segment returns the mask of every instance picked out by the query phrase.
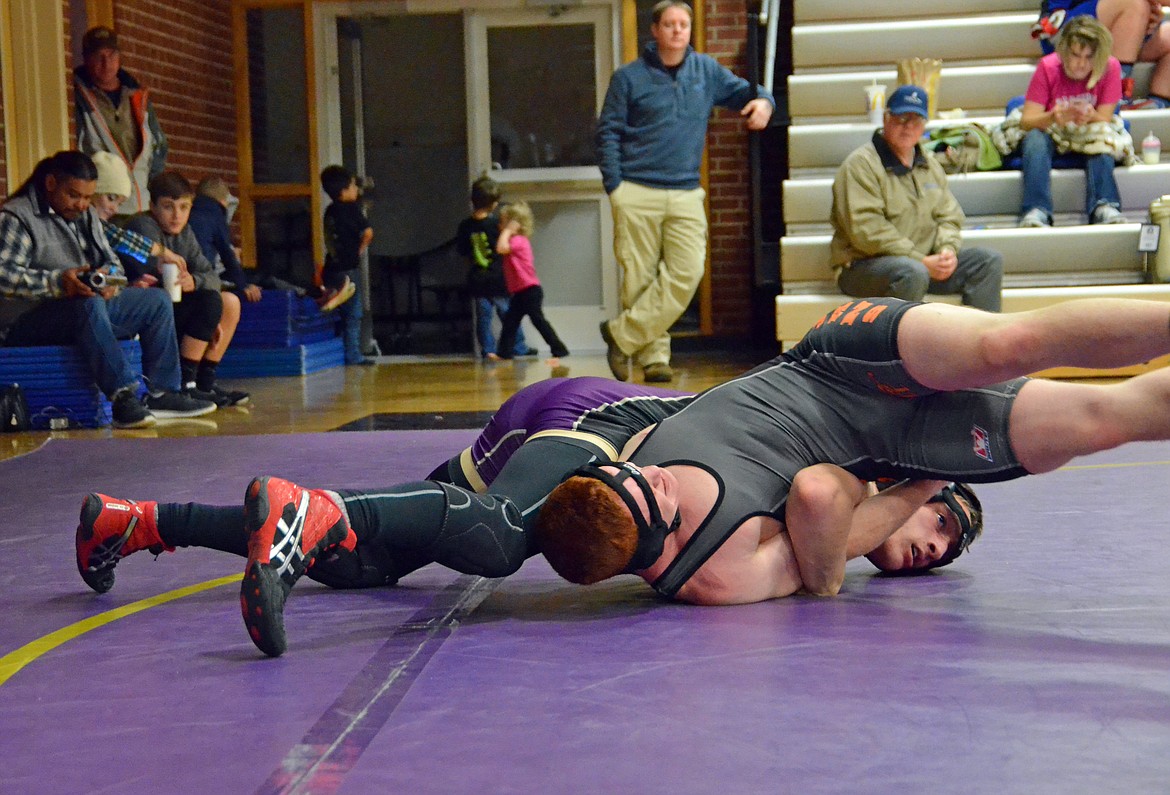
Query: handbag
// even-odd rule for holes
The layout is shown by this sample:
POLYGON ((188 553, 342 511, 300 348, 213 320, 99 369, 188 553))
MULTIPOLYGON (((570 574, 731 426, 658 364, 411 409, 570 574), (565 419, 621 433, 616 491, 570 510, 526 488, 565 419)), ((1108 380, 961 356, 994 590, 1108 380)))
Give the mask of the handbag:
POLYGON ((0 429, 4 432, 17 432, 29 430, 31 426, 28 405, 23 391, 19 384, 11 384, 0 387, 0 429))

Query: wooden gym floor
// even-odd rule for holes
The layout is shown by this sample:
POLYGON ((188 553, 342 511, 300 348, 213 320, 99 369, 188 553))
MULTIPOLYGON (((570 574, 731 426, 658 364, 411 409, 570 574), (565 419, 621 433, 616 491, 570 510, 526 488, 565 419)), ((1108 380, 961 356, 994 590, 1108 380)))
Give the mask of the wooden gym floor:
MULTIPOLYGON (((52 439, 159 438, 307 433, 347 429, 375 430, 382 427, 375 418, 393 417, 393 427, 400 429, 424 429, 453 427, 447 413, 480 412, 486 417, 516 390, 551 376, 551 368, 540 358, 517 360, 511 363, 483 364, 468 355, 443 357, 382 357, 376 367, 339 367, 301 377, 281 377, 224 380, 229 386, 251 392, 250 406, 224 409, 198 419, 164 422, 145 430, 82 429, 53 432, 39 431, 0 435, 0 461, 33 451, 52 439)), ((670 387, 697 392, 744 371, 770 356, 769 352, 718 351, 676 352, 673 364, 676 376, 670 387)), ((575 355, 561 361, 570 376, 610 376, 604 355, 575 355)), ((458 427, 476 427, 484 423, 461 417, 458 427)))

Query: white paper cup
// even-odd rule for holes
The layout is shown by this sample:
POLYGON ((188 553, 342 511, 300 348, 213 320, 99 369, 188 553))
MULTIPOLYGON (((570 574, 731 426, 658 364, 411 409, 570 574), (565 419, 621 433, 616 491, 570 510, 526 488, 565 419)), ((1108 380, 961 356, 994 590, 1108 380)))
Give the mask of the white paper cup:
POLYGON ((172 302, 181 302, 181 287, 179 283, 179 267, 174 263, 167 262, 161 264, 162 280, 164 289, 169 293, 172 302))
POLYGON ((882 124, 885 105, 886 91, 886 86, 882 84, 871 84, 864 87, 866 98, 868 116, 871 123, 878 124, 882 124))

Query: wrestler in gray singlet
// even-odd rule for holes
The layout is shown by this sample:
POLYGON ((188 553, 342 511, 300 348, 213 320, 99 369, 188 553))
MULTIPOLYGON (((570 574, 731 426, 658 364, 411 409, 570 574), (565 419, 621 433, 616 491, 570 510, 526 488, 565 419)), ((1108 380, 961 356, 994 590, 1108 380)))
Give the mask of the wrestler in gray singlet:
POLYGON ((836 464, 864 481, 881 478, 946 479, 971 482, 1005 481, 1025 474, 1008 442, 1008 419, 1013 399, 1026 379, 957 392, 933 392, 914 381, 904 369, 897 350, 896 329, 902 314, 914 304, 892 299, 872 299, 848 303, 831 314, 795 348, 743 376, 707 391, 674 416, 663 420, 630 457, 635 464, 696 464, 714 474, 721 492, 714 509, 653 587, 665 596, 674 596, 682 585, 746 519, 761 514, 784 520, 784 507, 794 475, 803 468, 820 463, 836 464))

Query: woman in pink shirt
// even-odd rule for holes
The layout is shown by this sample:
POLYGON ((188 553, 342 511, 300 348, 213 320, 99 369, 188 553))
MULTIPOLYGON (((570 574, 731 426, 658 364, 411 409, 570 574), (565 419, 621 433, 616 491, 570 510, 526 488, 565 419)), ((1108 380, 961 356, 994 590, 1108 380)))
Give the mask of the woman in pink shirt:
MULTIPOLYGON (((1027 90, 1020 125, 1027 133, 1021 145, 1023 181, 1023 200, 1019 225, 1023 227, 1046 227, 1052 225, 1051 170, 1055 146, 1049 131, 1057 125, 1075 128, 1098 122, 1110 123, 1121 96, 1120 62, 1111 56, 1112 36, 1094 17, 1083 15, 1069 20, 1062 29, 1055 52, 1040 59, 1027 90)), ((1111 153, 1082 155, 1086 177, 1086 213, 1090 223, 1124 223, 1119 193, 1113 172, 1115 160, 1111 153)))
POLYGON ((504 257, 503 266, 506 286, 510 297, 509 309, 505 315, 497 350, 500 358, 511 359, 516 334, 523 317, 527 315, 546 343, 550 346, 552 358, 547 362, 554 367, 559 366, 559 359, 570 353, 542 313, 543 291, 535 270, 530 239, 534 224, 533 214, 528 204, 522 201, 506 205, 500 209, 500 233, 497 243, 497 252, 504 257))

